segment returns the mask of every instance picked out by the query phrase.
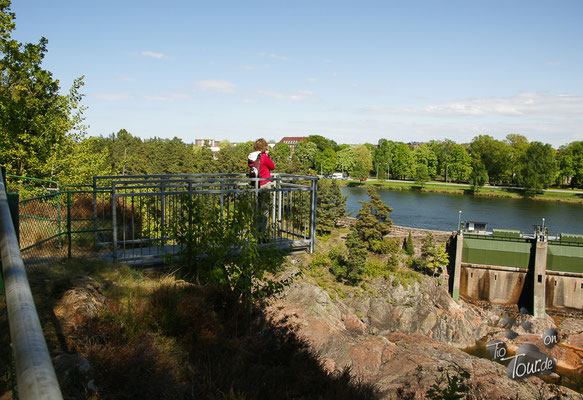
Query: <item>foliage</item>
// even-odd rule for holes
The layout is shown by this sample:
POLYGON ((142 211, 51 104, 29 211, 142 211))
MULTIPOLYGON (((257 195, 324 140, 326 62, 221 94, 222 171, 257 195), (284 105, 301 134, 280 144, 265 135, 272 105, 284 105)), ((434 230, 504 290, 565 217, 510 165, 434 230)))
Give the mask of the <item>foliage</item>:
POLYGON ((346 198, 348 197, 342 195, 338 182, 327 180, 321 180, 318 184, 317 209, 317 229, 319 233, 330 232, 336 225, 341 217, 346 216, 346 198))
POLYGON ((328 254, 328 258, 331 260, 330 271, 331 273, 340 278, 342 277, 346 277, 348 272, 347 266, 348 256, 348 250, 344 244, 342 244, 331 249, 328 254))
POLYGON ((559 169, 559 174, 562 178, 560 183, 565 183, 570 184, 572 188, 579 187, 579 188, 583 187, 583 141, 576 141, 560 148, 557 156, 557 160, 559 169))
POLYGON ((305 140, 296 144, 294 150, 293 157, 297 158, 306 168, 313 168, 315 159, 318 149, 316 144, 310 141, 305 140))
POLYGON ((399 142, 395 144, 391 166, 391 175, 398 178, 402 179, 413 175, 413 171, 414 161, 412 153, 409 147, 404 143, 399 142))
POLYGON ((336 154, 332 148, 328 148, 323 151, 318 151, 318 152, 315 158, 315 165, 317 172, 325 174, 329 174, 335 171, 336 166, 337 162, 337 158, 336 154))
POLYGON ((557 167, 554 155, 554 151, 550 145, 539 142, 532 142, 521 160, 522 167, 519 172, 518 179, 519 184, 525 188, 529 194, 538 193, 549 186, 554 181, 557 171, 557 167))
POLYGON ((449 370, 445 372, 445 375, 441 375, 426 393, 427 398, 433 400, 456 400, 466 398, 467 393, 470 391, 469 381, 470 377, 470 373, 466 370, 460 367, 457 367, 456 375, 450 376, 449 370), (446 383, 445 387, 441 387, 443 383, 446 383))
POLYGON ((492 137, 488 135, 479 135, 473 139, 469 146, 469 150, 475 160, 480 162, 485 167, 488 177, 495 183, 507 182, 510 175, 511 159, 510 147, 502 141, 496 140, 492 137))
POLYGON ((411 256, 413 256, 415 253, 415 248, 411 231, 409 231, 409 234, 404 244, 404 249, 407 254, 411 256))
POLYGON ((177 265, 183 268, 183 273, 197 281, 214 283, 232 293, 244 304, 279 292, 289 281, 276 281, 268 276, 279 270, 283 264, 284 254, 276 249, 266 246, 260 249, 259 244, 264 233, 260 234, 260 216, 255 210, 255 199, 246 193, 235 197, 231 211, 222 215, 218 206, 200 197, 190 198, 186 197, 182 199, 185 212, 184 218, 170 224, 170 234, 181 248, 177 265))
POLYGON ((355 283, 360 281, 363 279, 366 272, 366 263, 368 256, 367 248, 362 241, 356 228, 354 226, 346 238, 346 246, 348 250, 348 255, 346 263, 347 269, 346 278, 355 283))
POLYGON ((419 186, 424 187, 425 184, 430 178, 427 167, 425 164, 418 164, 416 167, 415 181, 419 186))
POLYGON ((400 247, 399 240, 385 237, 378 241, 373 241, 371 245, 371 251, 378 254, 395 254, 399 251, 400 247))
POLYGON ((357 221, 355 225, 356 230, 364 246, 372 250, 373 242, 380 242, 383 238, 383 236, 389 233, 392 223, 389 214, 392 210, 392 208, 383 203, 376 191, 375 187, 368 187, 367 190, 370 200, 366 202, 360 202, 362 206, 357 215, 357 221))
POLYGON ((445 248, 445 244, 436 245, 434 239, 432 232, 427 232, 425 237, 422 239, 421 253, 420 257, 412 260, 412 268, 429 276, 437 276, 441 275, 448 264, 449 260, 449 256, 445 248))
POLYGON ((337 164, 336 169, 345 172, 351 172, 356 164, 356 156, 352 147, 348 146, 341 150, 336 153, 337 157, 337 164))
POLYGON ((379 179, 384 179, 388 178, 389 169, 392 162, 392 154, 394 146, 394 142, 383 139, 379 139, 376 151, 373 158, 373 163, 377 166, 379 179))
POLYGON ((337 146, 336 142, 330 139, 328 139, 320 135, 309 135, 306 141, 309 142, 315 143, 319 152, 323 152, 327 150, 328 149, 335 151, 337 146))
POLYGON ((460 145, 455 145, 452 150, 447 160, 447 166, 448 177, 459 182, 468 180, 471 172, 471 160, 464 146, 460 145))
POLYGON ((435 177, 437 172, 437 166, 438 162, 437 157, 432 149, 427 144, 423 144, 417 148, 413 151, 413 155, 417 166, 423 165, 426 167, 429 177, 435 177))
POLYGON ((472 171, 470 175, 470 182, 472 185, 472 189, 475 193, 486 184, 488 180, 488 174, 484 165, 481 161, 472 160, 472 171))
POLYGON ((47 177, 47 162, 57 147, 66 139, 66 135, 69 131, 77 129, 83 132, 85 128, 81 125, 83 108, 78 107, 83 96, 78 92, 83 83, 81 77, 75 81, 68 95, 59 95, 59 81, 53 78, 52 73, 42 67, 42 63, 47 51, 48 40, 42 37, 37 44, 29 43, 23 44, 11 38, 11 33, 15 28, 14 13, 10 12, 10 2, 6 0, 0 2, 0 85, 0 159, 0 164, 6 165, 9 171, 16 174, 43 177, 47 177))
POLYGON ((270 152, 270 157, 276 164, 281 162, 285 162, 291 158, 291 148, 288 144, 284 143, 277 143, 274 147, 272 152, 270 152))
POLYGON ((354 153, 356 160, 354 167, 351 173, 352 178, 360 180, 361 179, 369 178, 369 173, 372 169, 372 158, 371 153, 368 147, 364 145, 359 145, 354 147, 354 153))

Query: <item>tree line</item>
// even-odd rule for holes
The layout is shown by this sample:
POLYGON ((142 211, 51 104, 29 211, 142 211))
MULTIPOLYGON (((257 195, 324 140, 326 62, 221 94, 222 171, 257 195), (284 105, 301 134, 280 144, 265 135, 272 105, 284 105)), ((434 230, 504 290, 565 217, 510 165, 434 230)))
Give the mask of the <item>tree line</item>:
MULTIPOLYGON (((0 162, 13 174, 55 180, 63 184, 89 184, 93 175, 110 174, 155 174, 233 172, 247 172, 246 156, 252 149, 252 141, 235 145, 224 140, 219 152, 214 154, 207 147, 197 147, 178 138, 168 139, 157 138, 141 139, 123 129, 108 136, 88 137, 83 114, 82 97, 83 77, 76 78, 67 94, 61 94, 60 82, 41 65, 47 50, 47 39, 42 38, 36 43, 21 43, 10 37, 15 25, 9 0, 0 0, 0 162)), ((421 183, 432 179, 472 183, 475 190, 487 183, 523 186, 535 193, 553 184, 578 188, 583 188, 583 141, 578 141, 553 149, 549 144, 528 141, 524 135, 510 134, 502 141, 485 134, 474 137, 470 143, 458 144, 451 140, 435 140, 416 146, 381 138, 376 144, 367 143, 359 145, 339 144, 320 135, 312 135, 296 145, 294 151, 285 143, 276 143, 270 156, 276 162, 276 172, 303 174, 329 174, 336 171, 347 173, 356 180, 373 176, 383 179, 414 179, 421 183)))

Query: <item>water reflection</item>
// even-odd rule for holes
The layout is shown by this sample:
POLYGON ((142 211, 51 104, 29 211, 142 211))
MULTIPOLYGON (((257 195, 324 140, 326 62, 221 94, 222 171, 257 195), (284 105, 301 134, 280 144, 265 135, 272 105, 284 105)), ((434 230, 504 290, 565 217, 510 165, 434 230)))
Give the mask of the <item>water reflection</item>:
MULTIPOLYGON (((396 225, 408 226, 417 228, 452 231, 457 229, 459 209, 463 211, 462 220, 488 222, 488 231, 494 228, 507 229, 516 229, 528 233, 533 232, 533 225, 541 224, 542 218, 545 218, 551 234, 568 233, 583 234, 583 205, 577 204, 533 200, 529 199, 516 199, 481 197, 409 191, 396 191, 378 188, 377 191, 381 197, 382 201, 394 209, 390 217, 396 225)), ((352 216, 356 215, 361 206, 359 200, 364 201, 368 200, 365 187, 342 187, 342 193, 347 197, 347 211, 353 211, 352 216)))

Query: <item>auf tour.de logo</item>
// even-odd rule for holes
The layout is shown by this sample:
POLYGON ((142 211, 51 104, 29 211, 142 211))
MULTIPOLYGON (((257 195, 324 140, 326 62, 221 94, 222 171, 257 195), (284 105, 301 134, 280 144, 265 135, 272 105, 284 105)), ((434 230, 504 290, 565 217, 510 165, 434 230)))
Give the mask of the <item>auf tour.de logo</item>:
MULTIPOLYGON (((495 339, 488 342, 486 346, 491 357, 495 360, 502 361, 511 360, 507 368, 507 376, 512 379, 519 380, 532 376, 550 375, 555 369, 556 361, 552 358, 542 353, 536 345, 529 343, 524 344, 517 349, 515 355, 507 357, 508 353, 506 343, 499 339, 495 339)), ((542 335, 543 344, 548 349, 552 349, 558 342, 558 331, 554 328, 547 328, 542 335)), ((518 324, 515 319, 506 316, 501 319, 501 325, 507 329, 506 336, 509 339, 514 339, 519 335, 510 328, 518 324)), ((532 326, 530 322, 525 321, 520 324, 526 332, 531 332, 532 326)))

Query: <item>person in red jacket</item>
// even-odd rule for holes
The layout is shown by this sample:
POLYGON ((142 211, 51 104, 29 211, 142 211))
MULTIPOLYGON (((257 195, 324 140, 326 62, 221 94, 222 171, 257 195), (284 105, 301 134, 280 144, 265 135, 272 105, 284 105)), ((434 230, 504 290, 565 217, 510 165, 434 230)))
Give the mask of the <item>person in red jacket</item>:
POLYGON ((273 161, 269 157, 269 148, 267 142, 262 138, 255 141, 254 146, 254 151, 248 155, 248 164, 251 168, 260 154, 261 156, 260 160, 259 173, 259 178, 263 178, 267 180, 260 180, 260 188, 263 189, 273 188, 273 182, 267 179, 271 178, 271 172, 275 167, 273 161))
MULTIPOLYGON (((248 155, 248 163, 249 167, 252 167, 259 156, 261 157, 259 163, 259 178, 261 178, 260 183, 260 189, 270 189, 275 187, 274 182, 270 180, 271 176, 271 172, 275 167, 273 162, 269 157, 269 148, 267 142, 262 138, 255 141, 254 146, 254 151, 248 155)), ((259 236, 259 241, 263 243, 267 242, 269 234, 267 231, 271 206, 271 193, 261 193, 259 197, 261 212, 261 216, 259 220, 258 230, 259 236)))

